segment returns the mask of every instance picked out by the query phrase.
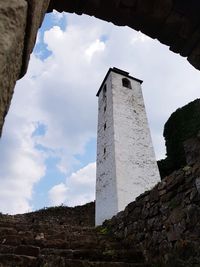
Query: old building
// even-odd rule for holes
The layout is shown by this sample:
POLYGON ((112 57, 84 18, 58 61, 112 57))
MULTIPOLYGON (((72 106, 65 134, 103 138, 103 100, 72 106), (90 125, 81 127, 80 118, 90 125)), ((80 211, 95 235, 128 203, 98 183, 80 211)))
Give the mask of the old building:
POLYGON ((139 195, 156 184, 160 179, 147 120, 143 98, 141 88, 142 81, 130 76, 127 72, 114 68, 109 70, 97 94, 99 110, 98 115, 97 155, 97 171, 96 194, 96 225, 100 224, 106 219, 108 219, 122 210, 139 195))

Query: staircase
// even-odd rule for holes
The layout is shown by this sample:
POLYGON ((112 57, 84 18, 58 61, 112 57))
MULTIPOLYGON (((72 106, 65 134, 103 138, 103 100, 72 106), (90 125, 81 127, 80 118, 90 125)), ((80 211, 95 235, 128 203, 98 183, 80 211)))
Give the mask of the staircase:
POLYGON ((19 216, 21 215, 13 216, 4 215, 0 217, 0 267, 150 267, 150 265, 146 263, 142 252, 134 249, 114 239, 107 233, 107 229, 76 225, 65 224, 64 220, 56 219, 48 221, 48 215, 46 218, 40 217, 35 218, 33 217, 19 216))

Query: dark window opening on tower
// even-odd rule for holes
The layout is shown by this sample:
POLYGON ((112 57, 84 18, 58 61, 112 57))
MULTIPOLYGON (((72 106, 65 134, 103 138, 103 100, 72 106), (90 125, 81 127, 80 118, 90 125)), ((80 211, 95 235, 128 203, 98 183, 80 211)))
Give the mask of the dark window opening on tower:
POLYGON ((104 126, 104 130, 106 130, 106 126, 107 127, 105 122, 104 126))
POLYGON ((106 98, 107 88, 106 83, 103 88, 103 98, 106 98))
POLYGON ((104 114, 106 112, 106 108, 108 107, 104 106, 104 114))
POLYGON ((106 148, 104 148, 104 157, 106 153, 106 148))
POLYGON ((128 78, 124 78, 123 77, 122 82, 123 87, 128 87, 126 88, 132 89, 130 80, 126 79, 128 78))

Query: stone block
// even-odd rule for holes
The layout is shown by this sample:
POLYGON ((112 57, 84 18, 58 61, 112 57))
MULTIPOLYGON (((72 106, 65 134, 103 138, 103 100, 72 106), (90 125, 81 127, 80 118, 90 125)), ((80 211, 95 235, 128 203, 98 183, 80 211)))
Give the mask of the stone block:
POLYGON ((182 209, 178 208, 176 209, 174 209, 171 213, 168 219, 171 224, 177 224, 182 221, 182 220, 185 216, 185 215, 182 209))
POLYGON ((34 48, 38 30, 40 27, 43 21, 43 19, 48 8, 50 0, 39 0, 41 1, 35 0, 26 0, 28 4, 28 17, 26 31, 25 40, 25 44, 23 56, 23 64, 22 66, 20 78, 26 73, 30 57, 31 52, 32 54, 33 48, 34 48))
POLYGON ((190 166, 197 162, 200 162, 200 140, 197 138, 192 138, 187 140, 183 143, 185 154, 187 165, 191 165, 190 166))
POLYGON ((4 120, 9 108, 12 97, 15 84, 18 79, 22 77, 26 72, 31 53, 34 47, 38 29, 43 21, 44 16, 49 4, 49 0, 44 0, 40 1, 34 0, 12 0, 8 1, 1 1, 0 4, 0 136, 4 120))
POLYGON ((15 250, 15 254, 19 255, 23 255, 37 257, 40 253, 40 249, 41 248, 32 246, 20 245, 22 246, 18 246, 15 250))
POLYGON ((132 24, 131 24, 133 28, 139 30, 153 38, 161 39, 159 37, 161 32, 163 24, 169 15, 171 11, 172 5, 172 1, 170 0, 163 1, 157 0, 151 1, 145 0, 137 0, 137 5, 135 9, 133 9, 132 16, 132 24))
POLYGON ((187 39, 181 50, 180 52, 179 50, 180 55, 186 57, 190 55, 192 51, 199 41, 200 39, 200 31, 199 27, 195 27, 188 38, 187 39))
POLYGON ((11 0, 7 1, 0 1, 0 136, 5 117, 8 111, 13 93, 14 88, 16 81, 19 77, 20 71, 21 71, 23 51, 24 47, 24 41, 26 25, 27 17, 27 2, 24 0, 11 0))
POLYGON ((176 46, 180 43, 181 46, 183 44, 179 41, 181 40, 183 41, 188 35, 190 28, 190 24, 188 19, 178 13, 174 11, 168 16, 168 17, 162 29, 162 32, 160 36, 159 35, 159 40, 160 40, 166 44, 172 46, 176 46))
POLYGON ((195 182, 196 188, 199 194, 200 194, 200 177, 197 177, 195 182))
POLYGON ((118 1, 119 5, 118 4, 119 8, 125 8, 123 7, 128 8, 132 8, 136 6, 137 1, 135 0, 120 0, 122 1, 118 1))
POLYGON ((200 70, 200 41, 199 40, 197 44, 196 45, 196 46, 188 57, 187 59, 196 69, 200 70))

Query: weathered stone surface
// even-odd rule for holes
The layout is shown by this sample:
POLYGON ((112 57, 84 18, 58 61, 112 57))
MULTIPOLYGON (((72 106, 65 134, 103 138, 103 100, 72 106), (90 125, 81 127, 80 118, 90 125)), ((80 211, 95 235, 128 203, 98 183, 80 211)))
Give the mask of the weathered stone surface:
POLYGON ((187 164, 190 166, 194 164, 195 162, 200 161, 200 142, 199 138, 192 138, 190 139, 185 141, 183 145, 184 147, 185 155, 187 164))
POLYGON ((0 136, 4 120, 9 108, 13 93, 14 88, 16 81, 24 75, 27 69, 28 64, 31 53, 35 44, 38 29, 42 22, 46 11, 49 4, 49 0, 43 0, 39 1, 35 0, 17 0, 3 1, 1 0, 0 3, 0 136))
POLYGON ((17 247, 16 248, 14 252, 15 254, 19 255, 23 255, 36 257, 38 256, 40 252, 40 248, 38 247, 25 245, 21 245, 17 247))
POLYGON ((13 254, 0 254, 0 267, 11 267, 15 266, 24 267, 33 267, 37 266, 36 258, 34 257, 27 256, 21 255, 21 256, 13 254))
MULTIPOLYGON (((58 267, 87 267, 118 267, 153 267, 149 264, 145 263, 145 259, 142 250, 139 250, 132 246, 131 248, 117 240, 109 234, 109 229, 105 228, 97 228, 91 227, 94 223, 94 203, 90 203, 86 205, 73 208, 63 207, 50 208, 27 214, 11 216, 7 215, 0 215, 0 232, 3 233, 5 229, 4 238, 11 233, 15 233, 18 240, 18 244, 5 245, 0 238, 0 267, 11 267, 15 266, 22 267, 34 267, 39 266, 58 267), (6 231, 5 224, 10 225, 6 231), (80 218, 82 221, 82 226, 80 223, 80 218)), ((143 241, 142 233, 137 236, 143 241)))
POLYGON ((144 250, 146 256, 150 262, 155 262, 155 266, 159 261, 163 267, 179 266, 178 262, 181 261, 183 265, 180 266, 200 266, 200 242, 199 240, 200 226, 199 220, 200 216, 200 191, 199 187, 200 181, 199 175, 200 161, 198 155, 194 153, 196 149, 194 140, 189 140, 187 143, 187 155, 190 155, 189 146, 191 143, 192 166, 186 166, 166 177, 153 189, 138 197, 135 202, 130 203, 126 208, 125 211, 114 217, 110 221, 106 221, 103 225, 104 229, 106 226, 110 231, 114 235, 131 246, 136 245, 144 250), (187 250, 190 245, 191 252, 187 250), (191 265, 195 261, 197 265, 191 265), (187 253, 187 257, 182 256, 187 253))
POLYGON ((35 0, 26 0, 28 4, 28 8, 27 25, 25 35, 24 46, 25 44, 23 55, 23 64, 21 70, 20 79, 25 74, 27 69, 30 57, 30 55, 33 50, 35 43, 37 35, 38 30, 40 27, 47 9, 49 5, 50 0, 39 0, 41 1, 35 0))
POLYGON ((0 1, 0 134, 1 136, 1 131, 4 120, 9 108, 14 88, 16 81, 19 77, 21 70, 23 53, 24 45, 24 40, 26 24, 27 16, 27 2, 24 0, 11 0, 7 1, 0 1))
MULTIPOLYGON (((183 167, 187 164, 192 165, 200 159, 200 151, 199 153, 200 145, 199 137, 198 137, 200 130, 200 99, 197 99, 178 109, 173 113, 165 124, 164 129, 164 135, 166 146, 167 153, 167 157, 163 160, 158 161, 158 165, 160 172, 162 178, 176 170, 183 167)), ((185 172, 189 170, 184 169, 185 172)))
POLYGON ((200 177, 197 177, 195 183, 198 193, 200 194, 200 177))

